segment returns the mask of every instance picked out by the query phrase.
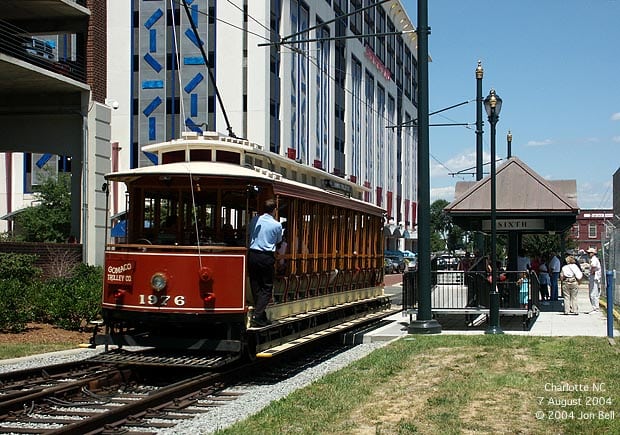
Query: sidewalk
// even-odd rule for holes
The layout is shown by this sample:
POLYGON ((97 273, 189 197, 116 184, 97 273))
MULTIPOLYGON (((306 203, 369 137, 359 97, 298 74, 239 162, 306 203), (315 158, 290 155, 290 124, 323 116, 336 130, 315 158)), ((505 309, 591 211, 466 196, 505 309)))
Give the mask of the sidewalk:
MULTIPOLYGON (((599 311, 591 312, 592 308, 589 299, 587 283, 579 286, 578 299, 579 315, 563 315, 562 299, 553 306, 541 306, 541 311, 531 326, 529 330, 524 330, 522 316, 500 316, 500 328, 507 334, 535 336, 592 336, 607 337, 607 325, 606 310, 601 306, 599 311), (556 311, 543 311, 550 308, 556 311)), ((410 322, 410 315, 402 312, 386 318, 392 322, 365 335, 364 342, 388 341, 408 334, 408 326, 410 322)), ((442 334, 484 334, 488 326, 486 322, 476 327, 468 327, 464 315, 437 316, 437 320, 442 327, 442 334)), ((394 294, 396 300, 400 300, 402 285, 390 276, 392 282, 386 282, 386 294, 394 294)), ((620 337, 620 332, 614 328, 613 337, 620 337)), ((415 320, 414 314, 411 320, 415 320)))

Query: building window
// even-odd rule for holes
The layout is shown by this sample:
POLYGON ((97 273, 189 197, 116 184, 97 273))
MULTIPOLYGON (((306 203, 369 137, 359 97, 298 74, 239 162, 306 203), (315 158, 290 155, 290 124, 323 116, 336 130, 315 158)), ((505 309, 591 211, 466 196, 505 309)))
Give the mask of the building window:
MULTIPOLYGON (((362 31, 362 13, 356 13, 349 17, 350 28, 352 33, 356 35, 361 35, 362 31)), ((351 0, 351 12, 362 8, 362 0, 351 0)))
MULTIPOLYGON (((386 112, 386 100, 385 102, 386 95, 385 90, 381 85, 377 85, 376 125, 377 126, 375 159, 377 163, 377 177, 376 182, 377 190, 377 194, 382 193, 382 188, 385 184, 385 178, 384 171, 386 158, 385 139, 386 131, 385 124, 386 112)), ((381 198, 377 198, 376 205, 382 205, 381 198)))
MULTIPOLYGON (((375 53, 375 39, 374 35, 375 31, 375 8, 371 8, 364 11, 364 40, 365 44, 369 46, 375 53)), ((371 6, 372 2, 370 0, 366 0, 364 6, 365 7, 371 6)))
MULTIPOLYGON (((305 165, 309 163, 308 146, 309 139, 308 134, 308 91, 309 79, 308 75, 309 63, 309 57, 304 54, 299 54, 308 52, 309 48, 308 43, 297 43, 300 53, 295 52, 292 56, 290 75, 291 91, 290 99, 291 103, 291 139, 293 147, 297 150, 297 155, 305 165)), ((309 11, 307 7, 297 2, 291 2, 291 8, 290 15, 292 32, 300 32, 309 27, 309 11)), ((303 34, 294 39, 302 39, 307 38, 307 35, 303 34)))
MULTIPOLYGON (((322 163, 324 168, 328 168, 332 166, 331 153, 329 147, 329 140, 331 132, 331 114, 330 110, 331 80, 329 73, 330 69, 330 44, 328 40, 330 36, 329 27, 321 27, 316 30, 317 39, 326 39, 316 43, 316 95, 315 108, 316 112, 315 123, 315 152, 314 159, 319 159, 322 163)), ((317 22, 321 21, 317 16, 317 22)))
POLYGON ((351 118, 351 148, 352 152, 349 154, 352 156, 351 175, 352 175, 358 178, 361 176, 361 151, 362 147, 361 134, 361 126, 362 122, 361 117, 361 105, 362 97, 361 93, 362 75, 362 69, 361 62, 354 57, 353 57, 351 62, 352 76, 352 86, 351 99, 352 103, 351 118))
MULTIPOLYGON (((375 128, 374 130, 375 120, 375 83, 373 75, 367 70, 365 72, 365 115, 365 157, 366 161, 365 178, 370 184, 369 188, 376 186, 373 150, 375 149, 376 143, 375 128)), ((372 197, 368 200, 372 201, 372 197)))
MULTIPOLYGON (((387 183, 385 187, 389 191, 394 190, 394 180, 395 176, 394 165, 394 160, 396 144, 396 135, 393 128, 387 129, 387 153, 388 158, 387 171, 387 183)), ((388 125, 393 126, 396 122, 395 113, 396 101, 392 95, 388 95, 387 111, 388 121, 388 125)), ((391 211, 389 208, 387 213, 391 215, 391 211)), ((390 200, 389 204, 391 204, 390 200)))
MULTIPOLYGON (((395 35, 391 35, 386 37, 386 47, 387 55, 385 64, 392 74, 393 76, 395 73, 395 35)), ((391 20, 388 17, 387 22, 387 32, 395 32, 395 27, 391 20)))
POLYGON ((588 237, 591 238, 596 238, 597 236, 597 224, 594 222, 590 222, 588 228, 588 237))
MULTIPOLYGON (((385 55, 386 46, 385 45, 386 39, 385 35, 380 37, 376 37, 376 53, 380 60, 385 64, 386 60, 386 53, 385 55)), ((386 33, 386 20, 385 11, 380 7, 376 14, 377 19, 376 24, 376 33, 386 33)))

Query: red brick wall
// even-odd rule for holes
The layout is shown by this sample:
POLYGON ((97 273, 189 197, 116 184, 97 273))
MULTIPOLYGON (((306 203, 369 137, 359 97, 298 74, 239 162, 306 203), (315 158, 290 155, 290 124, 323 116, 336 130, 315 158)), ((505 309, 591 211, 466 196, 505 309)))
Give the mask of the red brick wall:
POLYGON ((107 9, 105 0, 87 0, 86 5, 91 13, 88 28, 88 32, 86 44, 86 65, 87 83, 91 86, 92 97, 93 101, 104 103, 106 97, 107 77, 106 71, 107 39, 106 35, 107 29, 107 9))
POLYGON ((7 242, 2 242, 0 245, 0 253, 33 254, 38 256, 34 264, 42 269, 44 277, 63 276, 76 265, 82 262, 82 244, 49 243, 7 242))

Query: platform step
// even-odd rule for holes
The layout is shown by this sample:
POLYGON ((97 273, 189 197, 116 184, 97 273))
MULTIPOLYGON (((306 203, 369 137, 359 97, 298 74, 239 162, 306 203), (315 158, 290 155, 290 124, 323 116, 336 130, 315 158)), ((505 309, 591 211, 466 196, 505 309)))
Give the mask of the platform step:
POLYGON ((307 335, 283 344, 261 351, 255 355, 259 358, 269 358, 283 352, 310 342, 347 329, 357 326, 357 325, 380 319, 391 315, 401 311, 401 308, 391 308, 368 314, 362 317, 351 320, 329 328, 307 335))

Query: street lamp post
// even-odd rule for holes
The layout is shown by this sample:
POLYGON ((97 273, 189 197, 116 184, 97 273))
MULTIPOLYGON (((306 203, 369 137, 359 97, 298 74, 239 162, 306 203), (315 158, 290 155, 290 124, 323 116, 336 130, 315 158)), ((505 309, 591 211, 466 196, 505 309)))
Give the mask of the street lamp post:
MULTIPOLYGON (((482 83, 484 72, 481 61, 479 60, 475 71, 476 83, 476 181, 482 180, 484 176, 483 171, 483 104, 482 83)), ((474 252, 479 254, 483 252, 484 244, 484 237, 482 231, 476 231, 474 243, 474 252)))
POLYGON ((502 103, 502 99, 496 94, 494 89, 491 89, 489 95, 485 98, 484 103, 485 108, 491 128, 491 167, 490 171, 491 181, 491 255, 492 269, 491 273, 490 310, 490 320, 488 329, 484 332, 487 334, 503 334, 499 324, 499 293, 497 287, 497 257, 496 244, 497 240, 496 215, 496 125, 498 121, 502 103))

